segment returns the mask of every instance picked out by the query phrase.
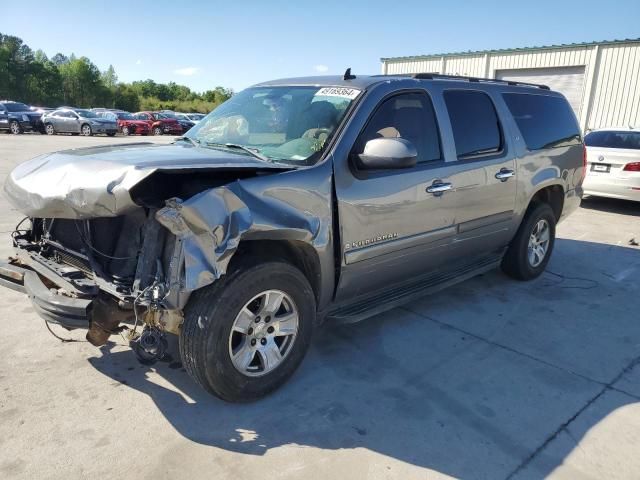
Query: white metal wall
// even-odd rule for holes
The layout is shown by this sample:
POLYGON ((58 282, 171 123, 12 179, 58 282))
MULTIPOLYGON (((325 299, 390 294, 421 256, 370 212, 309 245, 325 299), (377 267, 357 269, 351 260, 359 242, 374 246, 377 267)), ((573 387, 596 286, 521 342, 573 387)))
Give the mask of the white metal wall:
POLYGON ((451 74, 494 78, 497 70, 532 69, 554 67, 584 67, 585 75, 579 121, 583 130, 610 126, 635 126, 640 128, 640 41, 632 41, 549 48, 498 52, 384 59, 382 65, 382 73, 412 73, 425 72, 451 74))

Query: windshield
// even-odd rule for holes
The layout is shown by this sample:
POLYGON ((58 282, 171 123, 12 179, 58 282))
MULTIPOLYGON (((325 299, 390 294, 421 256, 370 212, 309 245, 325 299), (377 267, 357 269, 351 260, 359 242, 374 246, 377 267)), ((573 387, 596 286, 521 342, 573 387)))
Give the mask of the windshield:
POLYGON ((28 112, 30 111, 30 107, 22 103, 6 103, 4 105, 9 112, 28 112))
POLYGON ((188 114, 190 115, 185 115, 193 121, 199 121, 205 117, 205 115, 203 114, 188 114))
POLYGON ((76 113, 83 118, 99 118, 98 114, 92 111, 88 110, 75 110, 75 114, 76 113))
POLYGON ((204 118, 185 135, 204 146, 222 147, 226 144, 240 145, 256 152, 272 161, 280 161, 310 165, 319 159, 324 148, 343 118, 347 109, 361 91, 353 88, 307 86, 303 87, 279 86, 275 87, 258 87, 247 89, 235 95, 204 118))

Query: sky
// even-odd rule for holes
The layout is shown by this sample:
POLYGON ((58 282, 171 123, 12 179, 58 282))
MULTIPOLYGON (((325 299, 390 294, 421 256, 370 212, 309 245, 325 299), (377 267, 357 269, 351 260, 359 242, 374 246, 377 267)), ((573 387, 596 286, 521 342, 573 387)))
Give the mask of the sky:
POLYGON ((219 86, 240 90, 258 82, 276 78, 343 73, 348 66, 356 74, 375 74, 381 71, 380 57, 387 57, 520 47, 640 37, 640 0, 599 1, 583 0, 492 1, 370 0, 365 1, 241 0, 223 2, 198 0, 139 0, 126 2, 64 0, 38 3, 4 2, 0 10, 0 32, 21 37, 33 50, 42 49, 50 57, 58 52, 88 57, 103 71, 112 63, 120 81, 151 79, 163 83, 173 81, 200 92, 219 86))

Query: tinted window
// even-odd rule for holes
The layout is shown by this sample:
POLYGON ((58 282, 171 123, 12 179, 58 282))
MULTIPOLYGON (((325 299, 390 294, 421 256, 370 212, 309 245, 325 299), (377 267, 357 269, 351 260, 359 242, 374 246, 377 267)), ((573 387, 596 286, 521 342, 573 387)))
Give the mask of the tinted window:
POLYGON ((418 154, 418 162, 426 162, 441 159, 439 136, 436 118, 430 98, 426 94, 418 93, 410 93, 395 96, 383 101, 374 113, 358 141, 356 147, 357 152, 362 152, 367 141, 377 138, 403 138, 410 141, 416 149, 418 154))
POLYGON ((503 96, 508 107, 515 120, 527 146, 531 150, 556 147, 580 143, 580 131, 574 113, 565 98, 531 94, 505 93, 503 96))
POLYGON ((502 138, 500 124, 493 103, 488 95, 482 92, 469 90, 448 90, 443 94, 451 122, 458 159, 462 158, 497 152, 501 150, 502 144, 502 138))
POLYGON ((30 107, 22 103, 6 103, 5 105, 6 109, 10 112, 26 112, 30 111, 30 107))
POLYGON ((599 131, 589 133, 585 138, 585 143, 587 146, 607 148, 629 149, 640 150, 640 132, 622 131, 599 131))

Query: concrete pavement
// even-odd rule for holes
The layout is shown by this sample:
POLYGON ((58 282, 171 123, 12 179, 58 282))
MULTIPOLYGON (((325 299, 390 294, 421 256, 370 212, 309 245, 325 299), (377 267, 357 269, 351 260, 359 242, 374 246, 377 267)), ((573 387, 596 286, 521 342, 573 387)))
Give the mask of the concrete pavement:
MULTIPOLYGON (((290 383, 266 399, 249 405, 228 405, 200 391, 183 371, 176 351, 168 361, 149 367, 139 364, 120 336, 99 350, 85 342, 63 343, 52 337, 23 294, 0 290, 0 314, 5 326, 0 342, 0 477, 21 479, 96 478, 247 478, 309 479, 472 478, 609 478, 631 479, 640 477, 640 248, 628 245, 631 237, 640 241, 640 206, 625 202, 591 198, 558 229, 558 241, 546 274, 532 282, 521 284, 495 271, 359 324, 326 328, 316 334, 310 353, 290 383)), ((127 142, 133 139, 0 135, 0 180, 20 161, 47 151, 94 144, 127 142)), ((9 234, 20 216, 1 198, 0 253, 9 254, 9 234)), ((63 337, 82 340, 84 332, 55 329, 63 337)))

